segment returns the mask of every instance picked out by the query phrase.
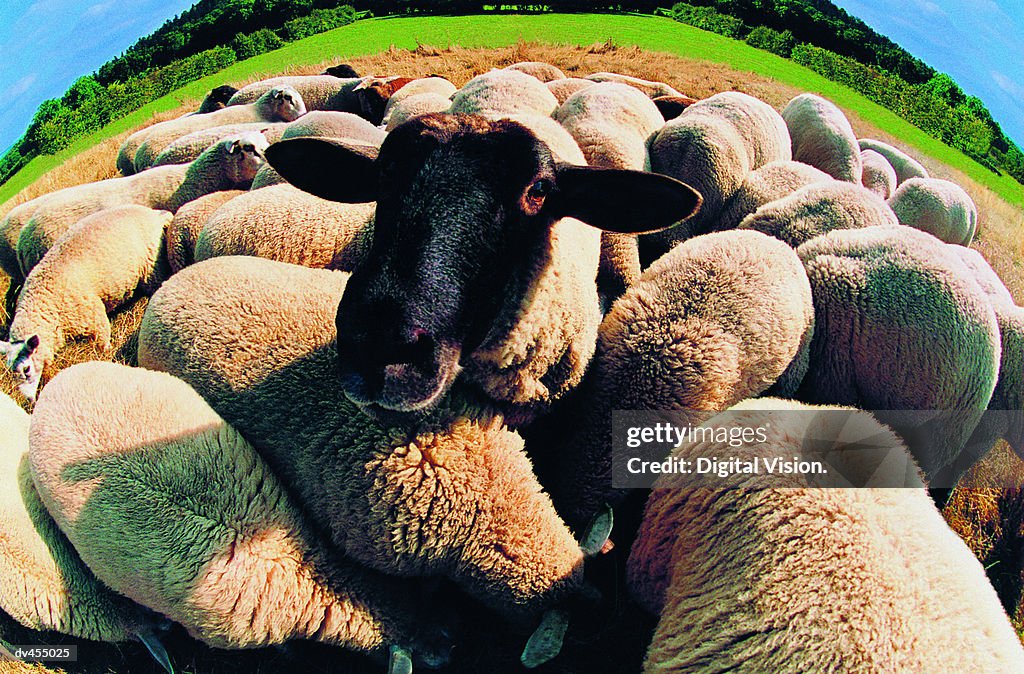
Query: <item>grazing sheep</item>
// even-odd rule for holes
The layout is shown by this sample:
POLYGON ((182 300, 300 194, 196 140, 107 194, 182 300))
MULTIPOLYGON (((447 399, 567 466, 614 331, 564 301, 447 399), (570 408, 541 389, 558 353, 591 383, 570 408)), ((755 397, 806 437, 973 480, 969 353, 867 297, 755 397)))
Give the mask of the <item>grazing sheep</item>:
POLYGON ((362 82, 364 78, 340 78, 329 75, 314 75, 310 76, 281 76, 255 82, 243 87, 231 97, 228 103, 228 107, 253 103, 268 91, 276 87, 289 86, 296 90, 302 98, 307 111, 320 110, 329 110, 359 113, 359 102, 354 90, 362 82))
MULTIPOLYGON (((908 473, 905 489, 814 488, 829 476, 735 474, 720 481, 725 488, 692 488, 677 475, 660 478, 649 498, 639 535, 631 550, 626 575, 635 597, 661 617, 643 666, 646 672, 748 671, 793 674, 808 672, 1018 672, 1024 670, 1024 651, 978 561, 943 521, 916 474, 908 473)), ((728 426, 763 428, 768 442, 731 446, 725 442, 683 442, 672 456, 693 461, 703 457, 749 461, 767 452, 786 458, 806 452, 805 440, 810 437, 839 451, 865 438, 903 465, 914 466, 899 438, 862 411, 809 407, 783 400, 751 400, 729 411, 728 426)))
POLYGON ((263 152, 267 145, 265 137, 259 133, 249 132, 226 138, 208 149, 197 159, 189 164, 158 167, 137 175, 100 181, 67 188, 51 193, 20 232, 17 253, 22 273, 27 274, 61 235, 76 222, 87 215, 119 205, 136 204, 174 213, 184 204, 211 192, 248 187, 263 162, 263 152))
POLYGON ((933 178, 911 178, 901 182, 888 203, 902 224, 922 230, 946 242, 968 246, 976 233, 978 216, 977 208, 968 193, 954 182, 933 178))
POLYGON ((734 229, 746 217, 765 204, 785 197, 800 188, 816 183, 827 183, 833 181, 832 177, 817 169, 801 162, 789 161, 776 161, 767 164, 749 173, 741 185, 727 202, 712 229, 720 231, 734 229))
POLYGON ((451 105, 451 101, 448 97, 434 93, 425 93, 404 98, 388 109, 383 120, 385 131, 389 132, 402 123, 418 115, 439 112, 446 112, 451 105))
POLYGON ((451 96, 451 106, 448 112, 482 115, 534 114, 544 116, 550 116, 558 106, 557 100, 544 84, 534 77, 514 70, 492 70, 472 79, 451 96))
MULTIPOLYGON (((345 392, 358 403, 402 413, 429 408, 441 399, 459 373, 503 409, 512 425, 524 424, 578 384, 592 352, 600 318, 595 280, 600 246, 598 227, 621 233, 648 231, 688 218, 700 202, 693 189, 668 177, 643 172, 575 166, 558 146, 574 149, 578 159, 583 157, 570 135, 552 120, 526 114, 516 119, 490 120, 479 116, 434 114, 417 117, 391 131, 379 151, 310 139, 283 140, 268 149, 269 162, 295 186, 333 201, 378 201, 371 250, 357 268, 338 311, 338 341, 345 392)), ((507 70, 500 77, 519 76, 537 83, 537 79, 507 70)))
POLYGON ((700 100, 698 99, 683 95, 678 96, 659 96, 652 99, 662 116, 667 121, 676 118, 687 108, 700 100))
POLYGON ((143 157, 141 164, 142 168, 187 163, 195 160, 207 149, 226 137, 246 132, 255 132, 262 133, 269 143, 279 140, 287 124, 283 123, 252 122, 252 123, 232 124, 189 133, 171 142, 154 156, 147 142, 143 142, 136 154, 137 159, 143 157))
POLYGON ((874 150, 862 150, 860 154, 863 171, 861 184, 884 199, 889 199, 896 188, 898 180, 895 171, 890 163, 879 153, 874 150))
POLYGON ((103 350, 110 349, 110 323, 106 315, 137 295, 151 293, 169 274, 164 246, 164 230, 173 217, 168 211, 156 211, 134 204, 104 210, 84 218, 69 229, 28 276, 10 327, 8 342, 0 342, 0 351, 6 351, 8 364, 19 380, 19 391, 33 401, 43 372, 58 351, 73 339, 84 337, 96 341, 103 350))
POLYGON ((551 490, 557 509, 572 527, 584 524, 615 492, 612 488, 612 410, 658 410, 717 411, 769 390, 784 395, 794 393, 807 368, 814 319, 810 287, 797 254, 785 244, 760 233, 732 231, 699 236, 678 245, 652 265, 614 305, 601 324, 595 358, 577 399, 579 408, 566 416, 569 438, 553 440, 559 458, 546 485, 551 490))
POLYGON ((684 225, 640 238, 642 263, 648 264, 681 240, 712 229, 725 205, 741 186, 749 173, 770 162, 791 159, 791 142, 784 120, 771 106, 753 97, 737 92, 723 92, 702 100, 689 107, 678 117, 668 123, 649 140, 650 170, 674 177, 694 187, 704 197, 700 211, 684 225))
POLYGON ((910 178, 918 177, 923 178, 930 177, 928 171, 919 162, 900 150, 887 143, 873 139, 858 139, 858 143, 861 150, 872 150, 882 155, 893 168, 897 176, 897 185, 910 178))
POLYGON ((334 320, 337 302, 345 287, 347 275, 246 257, 226 257, 195 264, 171 278, 153 297, 140 328, 140 365, 177 375, 189 383, 245 437, 251 438, 269 465, 341 551, 372 568, 397 575, 444 575, 495 609, 515 614, 538 610, 580 586, 582 553, 536 480, 519 437, 505 428, 500 419, 453 396, 445 414, 397 427, 376 422, 345 397, 338 380, 334 320))
POLYGON ((243 106, 231 106, 203 115, 188 115, 158 123, 135 132, 121 145, 117 160, 117 167, 125 177, 149 167, 150 162, 172 142, 187 134, 206 129, 234 124, 258 122, 285 122, 292 121, 306 112, 303 101, 296 91, 289 87, 273 88, 251 104, 243 106), (147 147, 143 153, 138 154, 144 143, 147 147))
POLYGON ((165 248, 171 275, 194 262, 195 244, 199 234, 215 211, 230 200, 247 192, 241 190, 224 190, 205 195, 182 206, 175 214, 165 233, 165 248))
POLYGON ((246 255, 311 267, 351 271, 359 260, 365 256, 372 233, 375 203, 344 204, 325 200, 286 184, 278 184, 245 193, 224 204, 213 213, 195 239, 194 260, 198 262, 210 258, 231 255, 246 255))
POLYGON ((34 630, 59 632, 78 639, 113 642, 123 642, 149 632, 153 627, 151 619, 143 609, 102 585, 81 561, 74 549, 58 528, 40 500, 30 474, 28 460, 30 417, 8 397, 0 393, 0 498, 0 609, 19 623, 34 630))
POLYGON ((814 94, 804 93, 791 99, 781 113, 786 123, 792 142, 792 158, 820 169, 837 180, 861 185, 863 170, 859 146, 851 124, 841 110, 830 101, 814 94))
POLYGON ((651 81, 616 73, 606 72, 598 72, 586 76, 585 79, 595 82, 615 82, 629 85, 639 90, 649 97, 654 98, 661 96, 682 96, 681 93, 670 86, 661 82, 651 81))
POLYGON ((411 598, 410 586, 400 580, 375 574, 333 553, 319 538, 280 483, 251 446, 184 382, 162 373, 110 363, 95 362, 76 365, 60 373, 43 392, 37 405, 29 437, 29 459, 33 478, 50 513, 91 570, 107 587, 183 625, 193 637, 218 648, 252 648, 302 637, 369 652, 395 645, 430 656, 432 639, 419 636, 433 624, 411 598))
POLYGON ((813 292, 817 328, 811 346, 810 367, 797 396, 808 403, 851 405, 878 412, 881 419, 903 434, 933 488, 950 488, 956 483, 956 459, 987 408, 996 384, 1001 353, 998 323, 990 301, 958 256, 937 238, 913 228, 888 226, 833 231, 803 244, 797 251, 803 261, 813 292), (904 410, 941 411, 921 437, 913 431, 915 415, 904 418, 894 411, 904 410))
POLYGON ((835 180, 826 182, 814 183, 801 188, 782 198, 763 205, 740 222, 737 228, 756 230, 777 238, 795 248, 815 237, 836 229, 851 229, 875 226, 898 226, 896 216, 882 198, 858 184, 835 180))
POLYGON ((593 81, 580 78, 566 78, 549 81, 546 84, 549 90, 555 97, 559 105, 563 103, 572 95, 585 88, 596 84, 593 81))
POLYGON ((222 85, 212 89, 204 98, 195 114, 203 114, 215 111, 221 109, 226 106, 232 95, 238 91, 236 88, 229 85, 222 85))
MULTIPOLYGON (((583 153, 588 165, 605 168, 643 170, 647 164, 646 142, 649 136, 663 125, 663 119, 654 103, 637 89, 624 84, 607 82, 593 84, 571 96, 555 110, 552 116, 570 133, 583 153)), ((598 274, 598 288, 608 305, 640 276, 640 262, 635 235, 601 232, 601 259, 598 274)))
POLYGON ((21 231, 35 213, 53 193, 47 193, 16 206, 0 222, 0 267, 12 280, 8 293, 14 291, 24 278, 17 256, 17 243, 21 231))
POLYGON ((515 70, 532 76, 544 83, 562 79, 566 79, 565 73, 558 68, 548 63, 532 61, 520 62, 511 65, 504 68, 504 70, 515 70))
MULTIPOLYGON (((145 129, 145 137, 132 160, 136 173, 149 168, 157 156, 173 142, 186 135, 209 128, 255 122, 264 124, 263 128, 251 129, 257 131, 262 131, 268 123, 283 122, 290 122, 305 114, 306 110, 301 98, 295 90, 289 87, 280 87, 269 91, 252 104, 241 106, 233 106, 202 116, 202 122, 171 120, 145 129)), ((221 132, 223 137, 231 134, 221 132)), ((239 133, 250 129, 239 129, 239 133)), ((207 146, 217 141, 211 140, 207 146)), ((271 135, 267 140, 274 140, 271 135)))

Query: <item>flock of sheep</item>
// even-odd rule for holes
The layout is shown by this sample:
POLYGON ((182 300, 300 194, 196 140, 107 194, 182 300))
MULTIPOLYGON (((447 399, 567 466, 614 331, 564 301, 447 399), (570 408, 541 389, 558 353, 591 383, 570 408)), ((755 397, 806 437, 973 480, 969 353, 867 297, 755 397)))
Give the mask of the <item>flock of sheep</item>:
MULTIPOLYGON (((443 78, 359 77, 353 72, 284 77, 214 90, 196 113, 141 129, 126 140, 117 159, 123 177, 56 191, 18 206, 0 223, 0 267, 12 277, 13 321, 0 353, 34 407, 32 416, 0 395, 0 608, 27 627, 112 643, 139 638, 169 670, 158 636, 166 618, 216 648, 248 648, 307 638, 389 657, 392 672, 447 664, 454 638, 431 579, 439 577, 509 620, 542 624, 522 655, 529 667, 555 657, 573 606, 595 600, 583 573, 589 559, 608 551, 609 509, 625 499, 612 485, 611 415, 617 409, 725 411, 756 421, 781 410, 951 410, 934 444, 905 440, 864 411, 857 417, 915 466, 904 489, 819 489, 797 476, 782 490, 738 478, 732 488, 652 490, 638 532, 612 535, 630 550, 625 580, 633 598, 660 618, 643 666, 651 672, 1024 672, 1024 650, 979 562, 944 523, 924 485, 948 487, 1001 437, 1024 451, 1024 426, 978 425, 985 409, 1024 410, 1024 315, 985 260, 970 248, 978 213, 968 194, 885 142, 858 139, 840 109, 815 94, 798 95, 781 111, 737 91, 694 100, 666 85, 607 72, 571 79, 549 64, 526 62, 478 75, 459 89, 443 78), (152 295, 138 334, 138 367, 96 362, 72 366, 39 386, 56 353, 73 339, 110 343, 109 313, 138 295, 152 295)), ((802 436, 838 432, 813 415, 772 426, 771 447, 797 453, 802 436)), ((742 456, 746 448, 683 442, 675 456, 742 456)))

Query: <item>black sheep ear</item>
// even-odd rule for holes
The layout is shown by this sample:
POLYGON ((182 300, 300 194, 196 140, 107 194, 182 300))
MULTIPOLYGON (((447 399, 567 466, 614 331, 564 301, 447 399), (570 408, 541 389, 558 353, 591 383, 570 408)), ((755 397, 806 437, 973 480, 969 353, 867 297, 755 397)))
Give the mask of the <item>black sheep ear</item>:
POLYGON ((34 334, 27 339, 25 343, 26 344, 27 352, 30 355, 36 351, 40 344, 40 340, 39 336, 34 334))
POLYGON ((293 138, 271 144, 265 151, 265 159, 282 177, 297 188, 327 200, 349 203, 373 202, 377 197, 378 173, 375 162, 379 150, 376 146, 350 143, 328 138, 293 138))
POLYGON ((659 174, 640 171, 601 168, 560 164, 556 170, 556 188, 547 199, 543 210, 556 217, 573 217, 602 230, 619 233, 642 234, 663 230, 687 219, 696 213, 702 202, 702 197, 694 188, 671 177, 659 174))

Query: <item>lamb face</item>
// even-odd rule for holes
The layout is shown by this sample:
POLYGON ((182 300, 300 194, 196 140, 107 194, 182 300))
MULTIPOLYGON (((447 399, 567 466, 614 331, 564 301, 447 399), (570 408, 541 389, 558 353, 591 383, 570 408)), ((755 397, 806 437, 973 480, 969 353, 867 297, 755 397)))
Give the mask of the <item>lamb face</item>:
POLYGON ((39 386, 43 369, 42 365, 37 365, 33 357, 40 345, 40 339, 36 334, 23 341, 0 342, 0 354, 4 357, 7 368, 11 371, 15 378, 19 392, 31 401, 35 400, 39 386))
POLYGON ((518 122, 465 115, 436 114, 419 116, 393 130, 377 153, 371 148, 356 149, 321 139, 284 140, 268 149, 268 160, 286 179, 302 189, 335 201, 378 201, 374 239, 366 259, 353 274, 337 313, 339 361, 345 393, 366 409, 411 412, 431 407, 442 397, 475 350, 490 339, 493 332, 523 319, 520 309, 536 289, 530 283, 539 268, 551 263, 552 232, 563 218, 575 218, 594 226, 618 232, 649 231, 669 226, 693 213, 701 199, 690 187, 664 176, 634 171, 605 170, 564 164, 556 160, 548 146, 518 122))

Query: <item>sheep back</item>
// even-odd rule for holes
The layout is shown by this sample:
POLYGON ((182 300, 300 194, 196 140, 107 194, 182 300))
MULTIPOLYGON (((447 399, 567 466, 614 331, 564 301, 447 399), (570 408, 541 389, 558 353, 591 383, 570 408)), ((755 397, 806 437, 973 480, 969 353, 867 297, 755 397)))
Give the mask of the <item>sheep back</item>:
POLYGON ((922 164, 912 157, 896 147, 878 140, 865 138, 857 140, 861 150, 872 150, 882 155, 889 163, 895 171, 897 178, 897 185, 910 178, 916 177, 925 178, 930 177, 928 172, 922 164))
POLYGON ((874 150, 862 150, 860 154, 863 170, 861 184, 884 199, 889 199, 896 188, 898 180, 895 171, 890 163, 879 153, 874 150))
POLYGON ((171 273, 175 273, 194 262, 196 239, 210 218, 217 209, 228 201, 246 192, 242 190, 224 190, 205 195, 183 205, 174 215, 173 219, 166 232, 165 239, 166 253, 171 273))
POLYGON ((859 146, 851 124, 841 110, 830 101, 814 94, 805 93, 791 99, 781 113, 786 123, 792 142, 792 159, 817 167, 837 180, 861 184, 863 170, 859 146))
POLYGON ((783 160, 769 163, 749 173, 735 193, 726 203, 713 229, 717 231, 733 229, 746 217, 765 204, 785 197, 801 187, 815 183, 826 183, 832 181, 832 177, 816 168, 800 162, 783 160))
POLYGON ((970 245, 977 230, 978 212, 973 200, 959 185, 949 181, 933 178, 912 178, 902 181, 888 202, 902 224, 922 230, 948 243, 970 245))
POLYGON ((470 80, 460 89, 452 95, 449 112, 486 115, 531 114, 550 116, 558 105, 557 100, 544 84, 534 77, 515 70, 492 70, 470 80))

